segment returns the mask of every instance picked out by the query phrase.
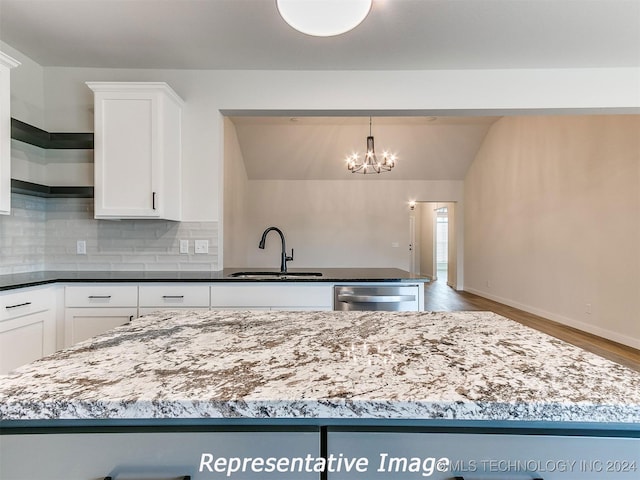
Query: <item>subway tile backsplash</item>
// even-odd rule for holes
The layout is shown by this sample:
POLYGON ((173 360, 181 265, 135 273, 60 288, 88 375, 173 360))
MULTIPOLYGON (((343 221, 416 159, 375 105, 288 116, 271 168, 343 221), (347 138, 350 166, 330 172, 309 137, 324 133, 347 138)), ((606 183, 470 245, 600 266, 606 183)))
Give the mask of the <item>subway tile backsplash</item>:
POLYGON ((93 199, 71 198, 52 198, 46 199, 12 194, 12 216, 0 217, 0 253, 2 260, 0 274, 16 273, 43 270, 153 270, 204 271, 216 270, 218 254, 217 235, 218 222, 173 222, 162 220, 94 220, 93 215, 93 199), (196 239, 210 241, 208 254, 194 254, 194 243, 196 239), (179 254, 179 240, 189 240, 189 254, 179 254), (77 254, 77 241, 86 241, 86 254, 77 254))
POLYGON ((46 200, 42 198, 16 194, 12 194, 12 208, 11 215, 0 216, 0 274, 5 274, 37 271, 45 269, 46 231, 46 200))

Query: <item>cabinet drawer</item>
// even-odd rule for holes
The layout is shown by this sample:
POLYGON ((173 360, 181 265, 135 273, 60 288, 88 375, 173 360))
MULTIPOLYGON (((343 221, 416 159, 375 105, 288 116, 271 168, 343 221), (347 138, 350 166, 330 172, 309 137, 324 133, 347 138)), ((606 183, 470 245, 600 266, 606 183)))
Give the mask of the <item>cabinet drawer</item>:
POLYGON ((138 289, 137 285, 116 285, 94 284, 96 285, 68 286, 65 289, 65 307, 137 307, 138 301, 138 289))
POLYGON ((34 434, 5 435, 1 436, 3 461, 0 465, 0 478, 15 480, 46 480, 53 479, 76 480, 102 479, 108 475, 117 480, 141 479, 175 480, 189 474, 192 480, 236 479, 242 480, 319 480, 321 474, 311 471, 270 472, 264 463, 241 472, 237 470, 228 475, 218 462, 219 471, 214 470, 216 459, 269 458, 276 459, 320 457, 319 435, 314 432, 271 432, 249 431, 241 432, 223 431, 219 432, 170 432, 142 433, 132 432, 120 433, 34 434), (37 451, 37 461, 32 460, 37 451))
POLYGON ((332 285, 317 284, 313 285, 304 285, 293 283, 285 283, 281 284, 258 285, 244 284, 219 284, 211 286, 211 307, 240 307, 253 308, 257 307, 276 308, 297 308, 332 309, 332 285))
MULTIPOLYGON (((511 479, 578 480, 627 479, 634 478, 640 465, 640 438, 626 437, 545 435, 541 434, 442 433, 384 432, 377 431, 357 432, 342 431, 334 432, 329 431, 327 441, 329 454, 353 458, 367 458, 369 467, 365 477, 373 480, 377 479, 418 480, 426 477, 432 480, 450 480, 454 478, 462 478, 471 480, 488 479, 511 479)), ((329 474, 329 480, 362 480, 363 474, 356 471, 329 474)))
POLYGON ((209 285, 164 284, 160 285, 141 285, 139 288, 139 301, 141 307, 209 307, 209 285))
POLYGON ((0 320, 7 320, 51 309, 55 303, 53 289, 49 287, 24 288, 14 293, 5 294, 0 296, 0 320))

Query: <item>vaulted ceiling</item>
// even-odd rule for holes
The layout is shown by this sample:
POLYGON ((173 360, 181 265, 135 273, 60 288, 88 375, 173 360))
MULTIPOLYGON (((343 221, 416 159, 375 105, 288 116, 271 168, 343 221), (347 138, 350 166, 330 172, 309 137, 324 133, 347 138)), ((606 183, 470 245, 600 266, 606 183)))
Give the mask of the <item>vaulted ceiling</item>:
MULTIPOLYGON (((366 138, 369 134, 369 117, 232 117, 249 179, 271 179, 298 180, 302 179, 343 180, 362 179, 362 175, 350 174, 345 165, 345 156, 358 151, 361 157, 365 152, 366 138)), ((491 125, 499 117, 373 117, 371 130, 375 140, 375 150, 378 156, 386 149, 400 156, 396 167, 390 172, 378 175, 368 175, 367 179, 402 180, 463 180, 467 170, 491 125)))

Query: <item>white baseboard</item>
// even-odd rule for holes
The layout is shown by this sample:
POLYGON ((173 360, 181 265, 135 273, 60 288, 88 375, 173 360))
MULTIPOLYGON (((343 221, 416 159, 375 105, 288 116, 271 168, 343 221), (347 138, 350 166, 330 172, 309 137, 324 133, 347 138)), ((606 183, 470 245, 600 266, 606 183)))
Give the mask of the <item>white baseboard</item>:
POLYGON ((465 287, 464 291, 519 309, 559 323, 568 326, 581 330, 636 349, 640 349, 640 339, 626 336, 614 331, 610 330, 567 317, 550 312, 504 298, 479 290, 473 288, 465 287))

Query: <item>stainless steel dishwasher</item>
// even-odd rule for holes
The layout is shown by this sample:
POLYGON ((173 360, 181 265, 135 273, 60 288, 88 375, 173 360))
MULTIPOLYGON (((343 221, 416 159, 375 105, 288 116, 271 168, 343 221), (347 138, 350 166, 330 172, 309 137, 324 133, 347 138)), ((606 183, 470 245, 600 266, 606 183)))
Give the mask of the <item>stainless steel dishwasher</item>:
POLYGON ((412 284, 410 285, 376 286, 366 285, 338 285, 334 286, 334 310, 347 311, 419 311, 419 286, 412 284))

